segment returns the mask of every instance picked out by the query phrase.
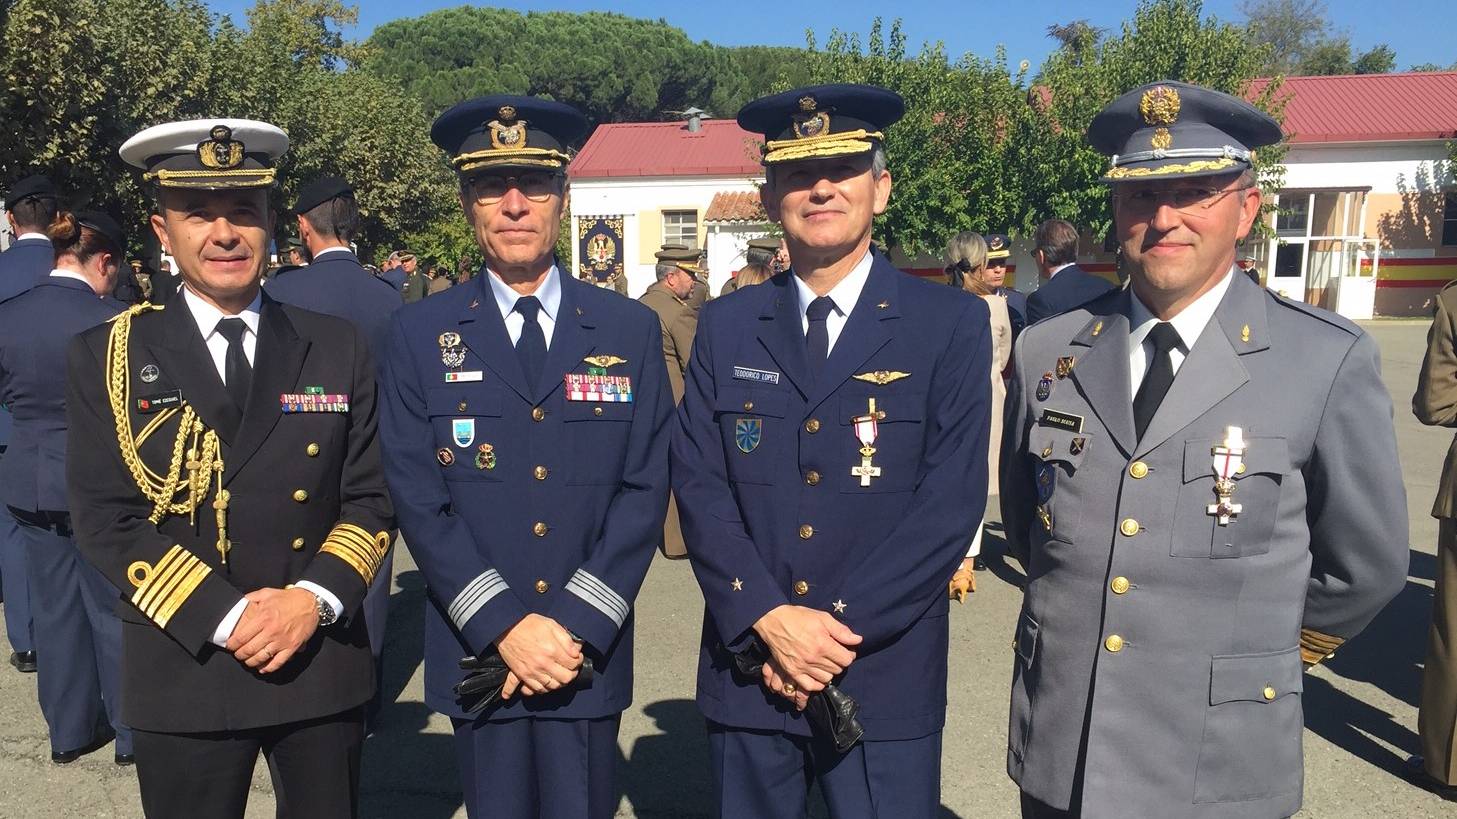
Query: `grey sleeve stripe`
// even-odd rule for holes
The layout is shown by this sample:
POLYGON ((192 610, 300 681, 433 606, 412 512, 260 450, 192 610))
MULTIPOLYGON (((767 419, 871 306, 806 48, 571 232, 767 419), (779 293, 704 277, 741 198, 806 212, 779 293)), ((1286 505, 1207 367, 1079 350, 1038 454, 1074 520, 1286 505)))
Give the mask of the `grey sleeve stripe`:
POLYGON ((624 618, 630 609, 628 602, 602 581, 584 570, 579 569, 574 575, 573 579, 579 581, 584 587, 594 589, 603 600, 623 614, 624 618))
POLYGON ((486 571, 466 585, 449 606, 448 614, 457 627, 463 629, 467 621, 492 598, 508 587, 497 571, 493 569, 486 571))
POLYGON ((625 600, 589 573, 579 570, 566 584, 565 589, 596 608, 613 621, 616 626, 621 627, 629 612, 629 607, 625 600))

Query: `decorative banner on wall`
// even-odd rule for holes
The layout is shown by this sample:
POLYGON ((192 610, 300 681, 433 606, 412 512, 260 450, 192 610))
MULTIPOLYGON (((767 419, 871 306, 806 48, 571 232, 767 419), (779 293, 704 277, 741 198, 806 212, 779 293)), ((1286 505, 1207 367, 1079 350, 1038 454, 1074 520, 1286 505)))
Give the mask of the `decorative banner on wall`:
POLYGON ((578 277, 602 287, 614 287, 624 277, 624 216, 602 216, 598 217, 580 217, 577 222, 580 263, 578 277))

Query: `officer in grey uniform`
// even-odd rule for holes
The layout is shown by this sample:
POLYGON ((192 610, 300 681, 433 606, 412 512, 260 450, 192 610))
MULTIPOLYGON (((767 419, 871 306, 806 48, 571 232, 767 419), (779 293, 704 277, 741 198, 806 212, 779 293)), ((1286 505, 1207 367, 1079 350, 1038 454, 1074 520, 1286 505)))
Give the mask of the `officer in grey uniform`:
POLYGON ((1195 86, 1163 81, 1135 89, 1111 103, 1090 125, 1089 141, 1113 160, 1108 174, 1118 238, 1132 285, 1026 329, 1015 349, 1005 428, 1001 502, 1009 545, 1029 578, 1015 636, 1008 765, 1029 817, 1287 817, 1301 808, 1303 671, 1362 630, 1404 585, 1408 565, 1407 514, 1388 394, 1379 375, 1379 348, 1369 335, 1338 316, 1264 291, 1234 269, 1236 245, 1251 230, 1261 199, 1250 164, 1252 149, 1281 140, 1279 124, 1240 99, 1195 86))

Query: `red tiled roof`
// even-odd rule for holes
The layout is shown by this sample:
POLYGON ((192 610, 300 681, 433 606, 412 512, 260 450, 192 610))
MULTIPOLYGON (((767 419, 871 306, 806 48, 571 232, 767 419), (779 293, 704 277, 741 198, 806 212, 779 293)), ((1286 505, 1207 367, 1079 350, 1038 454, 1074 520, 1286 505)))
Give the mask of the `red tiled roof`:
POLYGON ((704 215, 704 222, 763 222, 768 220, 757 192, 742 191, 715 193, 704 215))
POLYGON ((598 126, 572 163, 570 174, 573 179, 621 177, 692 176, 762 176, 762 167, 758 160, 761 137, 743 130, 732 120, 704 120, 699 131, 689 132, 685 122, 649 123, 611 123, 598 126))
MULTIPOLYGON (((1457 71, 1286 78, 1276 97, 1286 99, 1284 129, 1291 143, 1319 143, 1450 139, 1457 136, 1457 71)), ((1264 91, 1269 79, 1259 79, 1251 84, 1248 95, 1251 99, 1264 91)))

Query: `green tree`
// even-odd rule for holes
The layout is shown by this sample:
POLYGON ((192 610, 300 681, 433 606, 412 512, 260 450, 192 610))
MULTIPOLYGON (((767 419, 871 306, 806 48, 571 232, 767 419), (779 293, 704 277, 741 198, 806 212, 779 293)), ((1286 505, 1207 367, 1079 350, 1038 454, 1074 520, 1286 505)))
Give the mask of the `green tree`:
POLYGON ((1267 49, 1262 72, 1268 75, 1292 74, 1318 45, 1327 39, 1330 28, 1326 4, 1320 0, 1243 0, 1238 7, 1247 20, 1248 36, 1251 42, 1267 49))
POLYGON ((1390 73, 1396 70, 1396 56, 1394 50, 1387 45, 1383 43, 1356 57, 1352 64, 1353 73, 1360 74, 1373 74, 1390 73))

